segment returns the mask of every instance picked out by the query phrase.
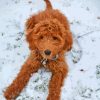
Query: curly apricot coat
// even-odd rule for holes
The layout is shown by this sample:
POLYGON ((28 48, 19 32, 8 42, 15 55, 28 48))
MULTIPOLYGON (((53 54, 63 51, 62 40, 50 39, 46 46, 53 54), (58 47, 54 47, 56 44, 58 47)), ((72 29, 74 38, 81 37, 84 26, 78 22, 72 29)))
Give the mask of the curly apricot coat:
POLYGON ((68 72, 68 66, 65 61, 64 54, 71 49, 73 41, 72 38, 72 34, 67 20, 65 16, 58 10, 54 10, 51 5, 49 1, 50 0, 43 0, 45 1, 47 5, 46 10, 38 13, 38 14, 31 16, 32 17, 28 19, 26 23, 26 38, 29 44, 29 47, 31 51, 31 53, 27 60, 22 67, 17 77, 7 89, 4 94, 4 95, 7 100, 11 100, 16 98, 27 84, 32 74, 38 70, 41 66, 45 66, 42 62, 42 60, 46 59, 46 68, 47 68, 52 72, 52 76, 49 85, 49 93, 47 99, 48 100, 60 100, 61 86, 63 85, 64 79, 66 76, 68 72))

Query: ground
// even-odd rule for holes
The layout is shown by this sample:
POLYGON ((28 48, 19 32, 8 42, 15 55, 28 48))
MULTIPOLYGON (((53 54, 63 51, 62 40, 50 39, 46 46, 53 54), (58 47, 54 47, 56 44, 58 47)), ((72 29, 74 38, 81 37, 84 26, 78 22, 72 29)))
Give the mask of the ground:
MULTIPOLYGON (((59 9, 62 12, 67 16, 70 23, 72 32, 74 35, 74 43, 73 48, 71 52, 65 55, 69 66, 69 70, 68 77, 66 77, 64 85, 62 88, 61 100, 100 100, 100 0, 49 0, 53 3, 52 4, 55 9, 59 9)), ((17 75, 22 65, 26 59, 29 53, 28 44, 26 43, 24 29, 24 25, 27 18, 31 15, 45 9, 45 3, 41 0, 32 0, 34 1, 28 0, 0 0, 0 100, 5 100, 3 94, 6 88, 13 80, 17 75)), ((28 84, 17 99, 15 100, 46 100, 47 94, 48 94, 48 90, 47 86, 51 76, 51 73, 44 69, 40 69, 37 73, 33 74, 28 84)))

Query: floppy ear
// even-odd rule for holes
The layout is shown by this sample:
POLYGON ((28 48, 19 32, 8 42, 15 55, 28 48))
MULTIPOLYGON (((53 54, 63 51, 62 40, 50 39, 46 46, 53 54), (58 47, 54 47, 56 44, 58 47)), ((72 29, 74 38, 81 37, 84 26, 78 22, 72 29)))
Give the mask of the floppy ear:
POLYGON ((29 44, 29 48, 32 50, 36 48, 35 47, 34 42, 32 36, 33 38, 33 29, 36 23, 35 16, 33 16, 29 18, 26 22, 26 40, 27 40, 29 44))
POLYGON ((70 51, 72 47, 73 41, 72 34, 68 29, 66 32, 66 36, 64 37, 65 39, 64 50, 66 51, 70 51))
POLYGON ((36 19, 35 15, 31 16, 26 22, 26 30, 31 29, 33 29, 36 23, 36 19))
POLYGON ((25 32, 27 32, 26 35, 26 39, 29 44, 30 51, 31 50, 32 50, 36 49, 33 38, 33 29, 30 29, 25 32))

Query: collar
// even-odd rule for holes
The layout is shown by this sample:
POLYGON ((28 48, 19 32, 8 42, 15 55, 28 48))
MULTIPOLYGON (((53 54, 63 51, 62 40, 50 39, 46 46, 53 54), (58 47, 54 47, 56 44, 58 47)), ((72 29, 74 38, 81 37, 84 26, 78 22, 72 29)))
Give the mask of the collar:
POLYGON ((44 58, 41 60, 41 64, 42 63, 45 68, 46 66, 48 61, 49 60, 44 58))
MULTIPOLYGON (((49 59, 44 58, 41 60, 41 64, 42 63, 44 67, 46 67, 48 60, 49 59)), ((50 60, 55 61, 58 59, 58 54, 50 60)))

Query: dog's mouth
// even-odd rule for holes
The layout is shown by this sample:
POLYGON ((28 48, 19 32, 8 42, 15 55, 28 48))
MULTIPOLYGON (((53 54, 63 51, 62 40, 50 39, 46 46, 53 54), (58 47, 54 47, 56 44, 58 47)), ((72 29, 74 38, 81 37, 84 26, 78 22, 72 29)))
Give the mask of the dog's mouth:
POLYGON ((54 61, 58 59, 59 55, 58 53, 56 54, 52 53, 51 51, 47 49, 48 50, 40 51, 39 52, 43 59, 47 60, 51 60, 54 61))
POLYGON ((51 60, 57 60, 58 56, 58 54, 53 57, 52 58, 51 60))
POLYGON ((43 59, 50 60, 54 61, 58 59, 58 53, 57 55, 51 56, 52 55, 48 56, 46 55, 42 55, 43 59))

